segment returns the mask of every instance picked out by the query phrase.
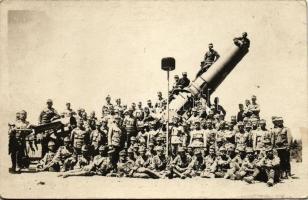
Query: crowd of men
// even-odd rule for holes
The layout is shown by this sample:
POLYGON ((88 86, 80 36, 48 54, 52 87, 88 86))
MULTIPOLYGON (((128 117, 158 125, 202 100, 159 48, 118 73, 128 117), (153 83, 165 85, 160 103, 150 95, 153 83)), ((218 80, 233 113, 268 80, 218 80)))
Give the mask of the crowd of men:
POLYGON ((133 103, 129 106, 121 104, 121 99, 116 99, 115 105, 111 101, 111 97, 107 95, 105 104, 102 109, 102 117, 98 119, 94 111, 89 114, 81 108, 75 112, 71 107, 70 103, 66 103, 66 110, 60 114, 54 109, 52 100, 47 100, 47 107, 39 114, 39 126, 63 119, 68 119, 63 129, 55 130, 47 130, 37 135, 30 131, 32 126, 27 120, 27 111, 22 111, 17 113, 15 122, 9 124, 10 148, 9 148, 12 160, 12 171, 17 172, 28 165, 23 162, 26 143, 33 149, 40 143, 42 147, 42 158, 36 166, 37 171, 58 171, 62 177, 82 175, 95 175, 125 177, 160 178, 185 178, 199 176, 205 178, 223 178, 235 180, 244 180, 252 184, 255 180, 266 181, 269 187, 282 178, 286 178, 291 174, 289 149, 292 138, 289 129, 283 125, 283 119, 279 117, 272 117, 272 127, 268 130, 266 121, 260 118, 260 108, 256 100, 256 96, 252 96, 251 100, 246 100, 244 105, 239 103, 239 111, 237 116, 231 116, 230 122, 225 119, 226 112, 219 103, 217 96, 210 107, 201 99, 197 99, 194 107, 183 115, 174 115, 170 121, 169 132, 169 138, 166 138, 166 126, 167 122, 163 116, 166 109, 166 101, 163 97, 160 91, 154 104, 150 99, 144 107, 141 102, 133 103))
MULTIPOLYGON (((65 177, 87 175, 95 175, 119 177, 150 178, 190 178, 194 177, 211 178, 222 178, 236 180, 243 180, 249 183, 253 183, 257 180, 266 182, 269 187, 283 178, 287 178, 291 175, 290 156, 290 145, 292 141, 290 130, 284 124, 282 117, 273 116, 271 127, 267 128, 267 123, 260 115, 260 109, 255 94, 243 104, 239 104, 239 112, 228 120, 225 118, 226 112, 219 102, 219 98, 215 96, 213 104, 209 98, 194 97, 192 106, 182 116, 173 111, 170 121, 166 119, 167 101, 159 91, 155 102, 148 100, 144 106, 141 102, 123 105, 120 98, 116 99, 114 105, 111 96, 107 96, 101 112, 101 118, 98 118, 95 112, 88 113, 81 107, 75 112, 72 108, 70 102, 66 103, 66 109, 60 114, 54 107, 51 98, 46 101, 47 106, 39 115, 38 125, 30 124, 27 120, 27 112, 23 110, 16 114, 16 119, 9 124, 9 152, 12 162, 11 172, 19 173, 22 168, 28 168, 30 164, 27 154, 31 151, 38 151, 38 145, 41 145, 41 158, 36 166, 36 171, 51 171, 60 172, 59 176, 65 177)), ((208 51, 205 55, 201 70, 203 74, 215 62, 219 59, 219 54, 213 48, 212 42, 208 51)), ((184 71, 180 79, 176 74, 173 87, 167 99, 177 94, 173 91, 183 89, 191 83, 184 71)), ((234 39, 235 44, 240 43, 249 46, 250 42, 247 38, 247 33, 243 33, 241 37, 234 39)))

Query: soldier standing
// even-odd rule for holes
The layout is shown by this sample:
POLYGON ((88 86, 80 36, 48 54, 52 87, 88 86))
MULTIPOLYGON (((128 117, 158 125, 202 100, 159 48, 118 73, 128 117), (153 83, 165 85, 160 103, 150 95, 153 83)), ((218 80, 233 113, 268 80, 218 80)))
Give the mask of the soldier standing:
POLYGON ((290 131, 289 128, 285 127, 283 123, 283 118, 278 116, 275 120, 277 127, 273 129, 274 145, 274 147, 277 151, 278 155, 280 159, 280 168, 282 172, 282 178, 288 178, 288 175, 291 175, 290 156, 290 145, 292 141, 292 136, 290 131))
POLYGON ((72 130, 71 134, 70 139, 73 143, 73 146, 77 154, 80 155, 81 153, 81 149, 84 144, 89 144, 90 138, 89 132, 87 131, 83 125, 84 125, 82 120, 79 119, 77 122, 77 126, 76 128, 72 130))
POLYGON ((133 115, 133 109, 131 108, 130 107, 123 121, 123 127, 125 128, 126 134, 126 144, 125 144, 128 149, 130 146, 130 137, 132 136, 136 136, 137 132, 136 134, 137 127, 136 129, 136 119, 133 115))
POLYGON ((11 168, 11 172, 13 173, 17 172, 18 173, 20 172, 21 168, 27 168, 29 163, 25 160, 23 160, 27 155, 26 148, 26 144, 25 137, 32 133, 31 127, 30 123, 25 119, 27 119, 27 115, 26 111, 21 111, 16 114, 16 121, 14 124, 10 124, 9 131, 9 153, 11 157, 12 166, 11 168))
POLYGON ((124 147, 124 135, 121 126, 121 120, 120 116, 115 116, 115 122, 112 127, 110 127, 108 134, 108 146, 110 146, 114 149, 115 153, 114 154, 114 159, 116 163, 118 160, 118 154, 120 150, 120 149, 124 147))
POLYGON ((237 114, 237 122, 242 121, 243 121, 244 117, 243 114, 244 116, 244 108, 243 104, 239 104, 239 112, 237 114))
POLYGON ((100 128, 101 127, 101 123, 97 121, 96 123, 96 127, 94 131, 93 129, 90 134, 90 143, 92 147, 92 152, 94 156, 98 155, 99 152, 98 151, 99 146, 103 144, 103 135, 100 128))

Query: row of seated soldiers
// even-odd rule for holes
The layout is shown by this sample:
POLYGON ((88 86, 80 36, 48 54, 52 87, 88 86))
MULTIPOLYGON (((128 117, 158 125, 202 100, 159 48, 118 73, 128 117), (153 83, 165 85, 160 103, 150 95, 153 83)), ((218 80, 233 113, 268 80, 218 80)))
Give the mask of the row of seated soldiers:
POLYGON ((222 146, 218 150, 213 146, 206 148, 178 147, 177 154, 174 158, 171 156, 166 156, 165 146, 163 141, 158 141, 156 146, 152 142, 147 149, 142 143, 135 142, 131 148, 121 150, 117 155, 114 147, 100 146, 97 155, 92 158, 89 148, 85 145, 82 146, 82 152, 79 156, 75 154, 69 138, 64 138, 64 146, 61 146, 56 152, 54 142, 50 141, 48 145, 49 151, 36 167, 39 172, 45 170, 62 172, 57 176, 65 178, 71 176, 90 176, 95 175, 117 177, 148 178, 182 178, 182 179, 195 177, 208 178, 222 178, 234 180, 243 180, 249 183, 253 183, 257 180, 266 182, 268 186, 272 186, 275 182, 279 181, 279 170, 280 160, 271 146, 265 146, 259 154, 250 147, 249 147, 230 145, 226 148, 222 146))

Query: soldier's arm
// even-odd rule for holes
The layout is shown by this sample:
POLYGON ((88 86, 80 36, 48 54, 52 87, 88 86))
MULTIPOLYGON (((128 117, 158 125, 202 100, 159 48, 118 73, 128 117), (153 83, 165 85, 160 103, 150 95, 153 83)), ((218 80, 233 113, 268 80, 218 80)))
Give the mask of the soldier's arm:
POLYGON ((216 51, 215 52, 215 57, 214 62, 216 62, 220 57, 219 53, 216 51))
POLYGON ((285 130, 287 133, 288 147, 289 149, 292 142, 293 138, 291 132, 289 128, 285 128, 285 130))
POLYGON ((108 132, 108 141, 107 141, 109 146, 110 144, 111 146, 112 142, 111 140, 112 140, 113 129, 111 127, 108 132))
POLYGON ((38 121, 40 125, 42 122, 42 118, 44 114, 44 110, 42 111, 40 112, 42 113, 40 113, 38 121))
POLYGON ((279 165, 280 165, 280 158, 277 156, 276 155, 272 161, 273 168, 274 167, 275 167, 279 165))

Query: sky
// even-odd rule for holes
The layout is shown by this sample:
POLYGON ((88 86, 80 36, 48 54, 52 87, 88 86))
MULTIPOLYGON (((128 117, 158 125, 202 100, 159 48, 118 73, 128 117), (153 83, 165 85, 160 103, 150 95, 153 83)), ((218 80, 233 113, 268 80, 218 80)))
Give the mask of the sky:
POLYGON ((261 117, 267 120, 270 127, 270 116, 282 116, 295 137, 300 137, 299 129, 307 126, 307 50, 305 1, 155 1, 38 1, 17 3, 13 1, 3 4, 0 10, 8 10, 7 24, 3 23, 8 35, 2 30, 2 36, 7 42, 4 50, 8 62, 2 62, 1 88, 5 98, 2 97, 4 120, 1 125, 14 118, 16 111, 23 109, 27 110, 30 123, 37 123, 39 112, 43 109, 48 98, 53 99, 55 108, 60 112, 64 110, 66 102, 71 102, 74 109, 82 107, 89 111, 95 110, 100 117, 101 108, 105 101, 105 97, 110 94, 113 102, 118 97, 122 98, 123 104, 151 99, 155 101, 157 91, 162 91, 165 96, 167 89, 166 73, 161 70, 161 58, 170 56, 176 58, 176 70, 171 73, 171 80, 174 75, 186 71, 189 78, 193 79, 198 70, 201 61, 209 43, 213 43, 215 48, 222 56, 226 51, 228 46, 232 45, 232 39, 246 31, 251 42, 250 51, 218 88, 212 97, 219 96, 221 103, 227 111, 227 119, 238 112, 238 105, 255 94, 261 107, 261 117))

